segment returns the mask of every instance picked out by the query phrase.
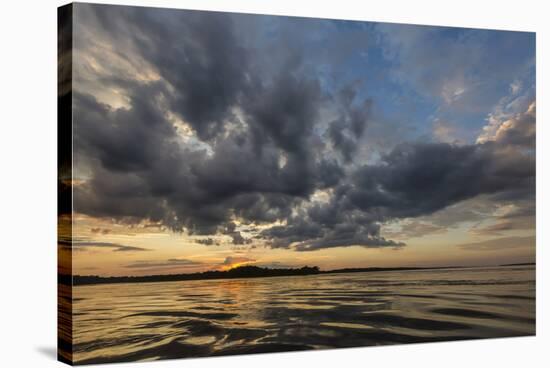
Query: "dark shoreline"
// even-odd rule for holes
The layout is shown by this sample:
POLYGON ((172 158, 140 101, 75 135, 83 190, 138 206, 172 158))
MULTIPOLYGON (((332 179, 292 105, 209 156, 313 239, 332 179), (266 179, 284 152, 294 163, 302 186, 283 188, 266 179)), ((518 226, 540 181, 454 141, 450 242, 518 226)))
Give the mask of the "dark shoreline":
MULTIPOLYGON (((154 275, 142 276, 115 276, 111 277, 93 276, 69 275, 59 274, 59 283, 74 286, 103 284, 124 283, 168 282, 173 281, 202 280, 249 278, 291 276, 298 276, 343 273, 375 272, 394 271, 436 270, 445 269, 457 269, 472 268, 472 266, 451 266, 429 267, 380 267, 358 268, 350 268, 322 271, 317 267, 306 267, 291 269, 275 269, 263 268, 255 266, 243 266, 226 271, 209 271, 197 273, 183 274, 154 275)), ((536 263, 519 263, 517 264, 511 264, 484 266, 485 267, 499 267, 536 265, 536 263)))

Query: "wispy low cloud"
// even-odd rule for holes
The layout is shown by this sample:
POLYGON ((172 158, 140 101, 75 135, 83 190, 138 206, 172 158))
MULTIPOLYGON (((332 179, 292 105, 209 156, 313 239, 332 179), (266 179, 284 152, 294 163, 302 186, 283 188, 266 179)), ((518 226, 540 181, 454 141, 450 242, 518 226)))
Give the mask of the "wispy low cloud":
POLYGON ((440 234, 446 233, 448 231, 447 227, 436 224, 429 222, 412 219, 407 219, 399 224, 399 228, 394 228, 384 229, 384 234, 392 237, 398 239, 406 239, 422 237, 427 235, 440 234))
POLYGON ((254 259, 242 256, 227 256, 222 264, 225 266, 231 266, 239 264, 250 263, 257 261, 254 259))
POLYGON ((470 250, 475 251, 475 250, 484 251, 500 251, 505 249, 509 249, 527 247, 535 247, 536 241, 535 236, 526 236, 524 237, 506 237, 477 242, 458 245, 459 248, 466 250, 470 250))
POLYGON ((256 260, 248 257, 242 256, 227 256, 224 261, 220 263, 213 268, 213 270, 227 270, 241 266, 253 264, 257 261, 256 260))
POLYGON ((124 266, 125 268, 140 269, 160 268, 191 267, 195 267, 203 264, 201 262, 185 259, 179 259, 173 258, 165 261, 137 261, 133 263, 128 264, 124 266))
POLYGON ((491 225, 484 227, 478 228, 474 228, 471 232, 477 235, 498 235, 506 232, 518 230, 528 230, 535 229, 536 221, 534 216, 529 217, 525 216, 512 220, 504 218, 505 219, 498 218, 498 221, 491 225))
POLYGON ((84 251, 90 248, 106 248, 111 249, 116 252, 122 252, 145 251, 149 251, 149 249, 135 246, 122 245, 117 243, 103 242, 92 241, 78 240, 73 239, 73 241, 67 240, 60 240, 59 243, 63 248, 68 249, 75 251, 84 251))
POLYGON ((534 200, 530 201, 517 202, 514 205, 506 206, 503 212, 494 216, 494 223, 487 226, 480 227, 476 227, 471 230, 473 234, 485 236, 488 235, 499 235, 509 231, 524 230, 531 230, 536 228, 536 209, 534 200))

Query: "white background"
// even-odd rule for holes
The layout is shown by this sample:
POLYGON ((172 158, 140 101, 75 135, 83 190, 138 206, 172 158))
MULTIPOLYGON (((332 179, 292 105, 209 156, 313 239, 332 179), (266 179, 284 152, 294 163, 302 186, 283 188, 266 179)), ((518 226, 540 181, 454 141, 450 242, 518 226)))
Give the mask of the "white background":
MULTIPOLYGON (((55 360, 56 330, 56 69, 57 48, 56 7, 65 3, 55 0, 27 1, 2 1, 0 44, 0 130, 0 273, 0 367, 51 367, 63 365, 55 360)), ((547 252, 549 203, 546 189, 549 185, 547 165, 549 158, 548 130, 545 119, 548 115, 549 95, 544 88, 549 86, 549 20, 544 1, 401 0, 363 1, 341 0, 328 2, 288 0, 219 0, 135 1, 108 1, 111 3, 305 16, 533 31, 537 32, 537 287, 537 337, 363 348, 301 353, 291 353, 124 364, 119 367, 258 367, 264 368, 284 366, 331 367, 344 365, 390 367, 548 367, 550 363, 549 325, 547 252)))

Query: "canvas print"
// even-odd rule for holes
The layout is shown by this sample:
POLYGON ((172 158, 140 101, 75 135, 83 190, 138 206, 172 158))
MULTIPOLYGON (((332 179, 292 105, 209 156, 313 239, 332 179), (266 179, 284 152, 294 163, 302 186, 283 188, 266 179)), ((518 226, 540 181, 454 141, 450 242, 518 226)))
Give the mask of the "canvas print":
POLYGON ((58 49, 59 170, 58 191, 58 359, 72 365, 355 347, 534 335, 536 331, 535 294, 535 164, 536 154, 535 33, 524 32, 141 7, 73 3, 59 8, 58 49))

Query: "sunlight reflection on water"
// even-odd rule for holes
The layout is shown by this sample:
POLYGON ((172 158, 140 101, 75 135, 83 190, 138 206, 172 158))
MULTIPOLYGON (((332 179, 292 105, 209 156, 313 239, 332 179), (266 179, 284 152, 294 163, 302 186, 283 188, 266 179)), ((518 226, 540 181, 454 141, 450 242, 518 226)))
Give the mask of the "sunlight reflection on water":
POLYGON ((281 351, 380 345, 389 344, 530 335, 535 334, 535 268, 530 266, 318 275, 244 279, 96 285, 74 287, 74 358, 76 363, 99 363, 281 351))

